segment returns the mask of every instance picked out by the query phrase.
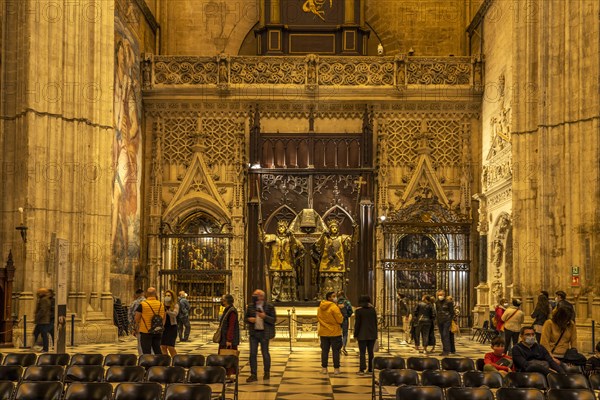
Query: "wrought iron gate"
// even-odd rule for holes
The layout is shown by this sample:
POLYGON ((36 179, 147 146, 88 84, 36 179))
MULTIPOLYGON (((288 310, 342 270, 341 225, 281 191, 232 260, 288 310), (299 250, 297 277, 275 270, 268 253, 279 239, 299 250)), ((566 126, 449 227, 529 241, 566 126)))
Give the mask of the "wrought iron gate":
POLYGON ((399 293, 405 294, 410 312, 423 295, 435 296, 438 289, 444 289, 448 295, 452 296, 459 314, 459 324, 464 327, 471 325, 471 260, 470 234, 471 222, 444 208, 432 199, 419 199, 415 204, 399 212, 383 223, 384 243, 384 258, 380 261, 383 274, 383 286, 381 290, 384 303, 385 318, 390 326, 401 326, 401 318, 399 312, 399 293))

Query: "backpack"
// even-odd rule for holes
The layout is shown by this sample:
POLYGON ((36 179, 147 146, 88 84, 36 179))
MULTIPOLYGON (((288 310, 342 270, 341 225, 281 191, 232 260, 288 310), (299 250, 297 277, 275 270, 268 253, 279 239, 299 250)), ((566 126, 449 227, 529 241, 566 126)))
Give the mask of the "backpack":
POLYGON ((353 312, 352 307, 348 301, 344 301, 344 307, 341 308, 341 312, 344 318, 344 319, 348 319, 352 316, 353 312))
MULTIPOLYGON (((162 302, 160 305, 157 313, 156 314, 150 304, 146 301, 145 301, 150 308, 153 314, 153 315, 150 322, 150 328, 148 329, 148 333, 151 334, 162 334, 164 330, 163 319, 160 315, 160 310, 162 306, 162 302)), ((147 327, 145 320, 144 323, 147 327)))

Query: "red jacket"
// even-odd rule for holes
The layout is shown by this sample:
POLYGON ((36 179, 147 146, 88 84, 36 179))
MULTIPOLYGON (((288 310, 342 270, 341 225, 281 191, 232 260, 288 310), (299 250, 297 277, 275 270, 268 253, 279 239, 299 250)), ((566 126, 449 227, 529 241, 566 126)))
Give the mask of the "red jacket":
POLYGON ((501 318, 505 311, 506 310, 502 307, 498 306, 495 309, 495 315, 497 323, 496 324, 495 328, 497 331, 501 331, 502 326, 504 325, 504 321, 502 321, 502 318, 501 318))
POLYGON ((501 356, 497 356, 492 352, 488 353, 486 353, 484 357, 484 364, 488 365, 492 365, 495 368, 500 371, 504 371, 509 372, 514 371, 514 363, 512 368, 509 368, 509 367, 496 364, 500 359, 505 358, 512 360, 513 359, 509 356, 505 354, 501 356))

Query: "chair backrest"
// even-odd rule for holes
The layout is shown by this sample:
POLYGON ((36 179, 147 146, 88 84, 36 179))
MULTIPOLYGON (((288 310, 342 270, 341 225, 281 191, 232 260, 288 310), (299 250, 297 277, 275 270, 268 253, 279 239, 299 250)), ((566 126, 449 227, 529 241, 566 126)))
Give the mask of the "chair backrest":
POLYGON ((444 398, 443 392, 441 388, 436 386, 400 386, 396 391, 396 399, 399 400, 413 399, 424 400, 443 400, 444 398))
POLYGON ((190 383, 213 384, 221 384, 221 398, 225 400, 226 382, 226 369, 221 366, 193 366, 188 371, 187 382, 190 383))
POLYGON ((67 368, 64 379, 65 382, 102 382, 104 375, 104 368, 100 365, 72 365, 67 368))
POLYGON ((180 383, 184 383, 186 378, 186 372, 184 368, 177 366, 173 367, 161 366, 154 366, 147 369, 146 381, 151 382, 155 382, 163 384, 180 383))
POLYGON ((596 400, 594 392, 588 389, 557 389, 553 388, 548 391, 546 396, 547 400, 596 400))
POLYGON ((8 400, 12 399, 12 397, 14 390, 15 386, 13 382, 9 381, 0 381, 0 400, 8 400))
POLYGON ((111 384, 106 382, 75 382, 68 385, 63 400, 112 400, 113 388, 111 384))
POLYGON ((23 372, 23 367, 16 365, 10 365, 8 366, 0 366, 0 381, 5 381, 20 382, 23 372))
POLYGON ((489 388, 481 387, 471 387, 463 388, 455 387, 451 387, 446 390, 446 400, 494 400, 494 396, 489 388))
POLYGON ((499 388, 503 386, 503 380, 502 376, 499 372, 491 371, 468 371, 463 374, 463 385, 466 387, 478 387, 485 386, 489 388, 499 388))
POLYGON ((406 368, 405 358, 397 356, 395 357, 384 357, 378 356, 373 358, 373 370, 394 369, 402 369, 406 368))
POLYGON ((137 355, 133 354, 109 354, 105 356, 103 365, 107 367, 114 366, 133 366, 137 365, 137 355))
POLYGON ((238 367, 238 358, 233 355, 216 355, 212 354, 207 357, 206 362, 206 366, 221 366, 225 368, 234 368, 238 370, 237 365, 238 367))
POLYGON ((475 366, 473 360, 469 358, 463 357, 465 358, 459 358, 454 357, 450 358, 443 358, 441 362, 441 367, 445 370, 453 370, 459 372, 475 371, 475 366))
POLYGON ((16 365, 24 367, 29 367, 27 366, 35 365, 37 357, 36 353, 7 353, 4 358, 2 364, 7 366, 12 365, 16 365))
POLYGON ((416 386, 419 385, 419 379, 417 371, 409 369, 384 369, 380 371, 379 378, 379 386, 389 386, 412 385, 416 386))
POLYGON ((438 359, 431 357, 409 357, 407 361, 407 369, 413 369, 418 371, 431 370, 436 370, 440 368, 440 364, 438 359))
POLYGON ((201 400, 211 400, 211 396, 212 392, 210 386, 204 384, 178 383, 168 385, 165 391, 164 400, 186 400, 190 399, 201 400))
POLYGON ((484 366, 485 364, 484 359, 478 358, 475 362, 477 372, 478 371, 483 371, 484 366))
POLYGON ((506 387, 511 388, 533 388, 542 390, 546 390, 548 386, 546 378, 543 374, 536 372, 509 372, 504 378, 504 382, 506 387))
POLYGON ((508 388, 504 387, 496 390, 496 400, 545 400, 544 394, 541 390, 533 388, 508 388))
POLYGON ((582 367, 576 365, 564 363, 562 363, 563 369, 564 369, 566 373, 581 374, 583 373, 582 367))
POLYGON ((43 365, 60 365, 65 366, 69 365, 70 355, 65 353, 54 354, 52 353, 46 353, 38 355, 40 356, 37 359, 36 365, 40 366, 43 365))
POLYGON ((589 383, 587 379, 584 375, 580 374, 565 374, 551 373, 547 375, 548 387, 551 389, 589 389, 590 387, 589 383))
POLYGON ((422 372, 421 377, 422 385, 427 386, 438 386, 443 388, 454 387, 458 387, 462 386, 461 381, 460 375, 457 371, 437 370, 426 370, 422 372))
POLYGON ((77 353, 72 356, 69 365, 97 365, 102 366, 104 357, 102 354, 89 354, 77 353))
POLYGON ((60 400, 63 392, 63 386, 61 382, 43 381, 37 382, 24 382, 20 383, 16 390, 14 398, 16 400, 60 400))
POLYGON ((106 371, 105 376, 105 382, 143 382, 145 375, 146 371, 144 367, 140 366, 115 366, 117 365, 109 367, 106 371))
POLYGON ((204 366, 205 362, 205 357, 200 354, 178 354, 173 357, 172 364, 174 366, 180 366, 185 368, 189 368, 195 366, 204 366))
POLYGON ((593 390, 600 390, 600 374, 594 374, 590 375, 588 379, 589 379, 590 387, 593 390))
POLYGON ((122 383, 118 384, 114 392, 114 400, 156 400, 162 398, 162 388, 160 384, 153 382, 134 383, 128 382, 130 383, 122 383))
POLYGON ((24 372, 22 377, 22 381, 58 381, 62 382, 64 375, 65 371, 64 366, 56 365, 44 365, 40 366, 31 366, 26 368, 24 372))
POLYGON ((137 365, 141 366, 147 369, 153 366, 169 366, 171 363, 171 359, 169 355, 163 354, 154 355, 150 354, 144 354, 139 356, 138 360, 137 365))

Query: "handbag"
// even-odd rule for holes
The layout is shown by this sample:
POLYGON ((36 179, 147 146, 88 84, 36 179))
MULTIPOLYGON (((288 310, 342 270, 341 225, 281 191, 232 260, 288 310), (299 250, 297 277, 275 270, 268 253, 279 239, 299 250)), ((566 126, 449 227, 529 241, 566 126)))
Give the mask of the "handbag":
POLYGON ((458 334, 460 333, 460 329, 457 323, 453 320, 451 322, 451 326, 450 331, 454 334, 458 334))
POLYGON ((375 352, 379 352, 379 341, 377 340, 375 340, 373 350, 375 352))
POLYGON ((236 349, 222 348, 218 350, 218 354, 221 355, 233 355, 237 357, 239 357, 240 351, 236 349))
POLYGON ((586 356, 578 352, 576 348, 571 348, 566 351, 562 360, 562 361, 566 363, 571 364, 578 366, 583 366, 585 365, 587 361, 586 356))
POLYGON ((510 368, 512 368, 513 362, 512 360, 504 357, 502 358, 496 362, 497 365, 504 366, 510 368))

